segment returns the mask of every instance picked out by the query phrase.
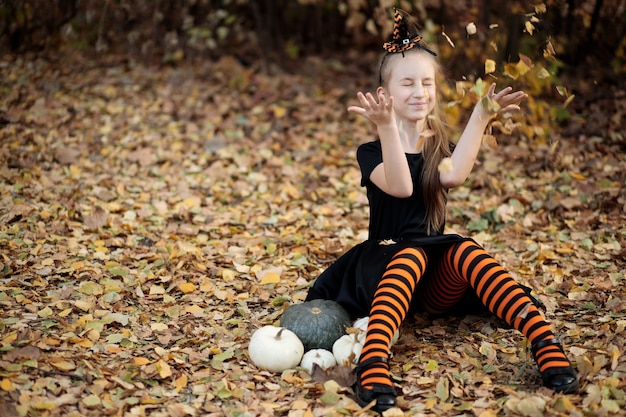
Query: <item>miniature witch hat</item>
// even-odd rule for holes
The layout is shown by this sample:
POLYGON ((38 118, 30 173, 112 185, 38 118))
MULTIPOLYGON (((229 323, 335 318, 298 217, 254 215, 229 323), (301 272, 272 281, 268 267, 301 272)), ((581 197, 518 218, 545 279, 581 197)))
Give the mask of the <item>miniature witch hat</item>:
POLYGON ((395 8, 394 11, 394 27, 391 40, 383 44, 383 49, 390 53, 402 53, 404 57, 404 52, 416 47, 420 48, 433 55, 436 56, 436 53, 421 44, 422 37, 419 33, 411 34, 409 30, 409 26, 405 18, 402 14, 399 9, 395 8))

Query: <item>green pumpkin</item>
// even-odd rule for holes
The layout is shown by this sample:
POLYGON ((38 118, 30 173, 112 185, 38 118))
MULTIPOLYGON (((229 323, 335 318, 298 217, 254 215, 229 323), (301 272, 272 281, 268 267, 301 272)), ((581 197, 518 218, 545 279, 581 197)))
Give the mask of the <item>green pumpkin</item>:
POLYGON ((280 322, 281 326, 290 330, 298 336, 304 345, 306 351, 313 349, 322 349, 331 350, 334 342, 343 335, 351 323, 349 315, 341 305, 334 301, 317 299, 297 304, 290 305, 284 312, 281 317, 280 322))

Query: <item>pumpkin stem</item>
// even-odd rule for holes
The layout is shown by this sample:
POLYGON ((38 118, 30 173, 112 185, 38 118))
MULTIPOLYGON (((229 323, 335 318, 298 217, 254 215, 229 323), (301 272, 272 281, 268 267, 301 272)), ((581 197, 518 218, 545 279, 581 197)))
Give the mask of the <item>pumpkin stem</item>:
POLYGON ((312 309, 311 307, 311 313, 314 314, 321 314, 322 312, 322 310, 321 309, 317 307, 313 307, 312 309))
POLYGON ((283 327, 281 327, 279 331, 277 333, 275 337, 276 340, 280 340, 282 336, 282 332, 286 329, 283 327))

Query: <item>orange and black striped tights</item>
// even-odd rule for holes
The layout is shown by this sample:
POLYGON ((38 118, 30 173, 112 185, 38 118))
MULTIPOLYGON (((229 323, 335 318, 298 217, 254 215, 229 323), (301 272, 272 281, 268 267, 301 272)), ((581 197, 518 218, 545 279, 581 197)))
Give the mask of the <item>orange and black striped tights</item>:
MULTIPOLYGON (((550 326, 525 292, 493 257, 473 241, 463 241, 448 248, 442 257, 435 275, 420 286, 421 299, 428 304, 428 311, 444 312, 460 301, 467 290, 471 288, 490 311, 519 331, 534 345, 538 342, 555 337, 550 326)), ((367 334, 360 358, 361 362, 374 357, 388 358, 391 338, 406 316, 416 287, 426 268, 428 261, 424 251, 418 248, 407 248, 398 252, 389 263, 375 293, 370 310, 370 316, 367 334)), ((364 388, 371 389, 373 384, 391 385, 389 368, 387 363, 376 361, 361 372, 361 383, 364 388)), ((549 368, 570 366, 569 362, 558 346, 546 346, 536 353, 538 365, 541 372, 549 368)))

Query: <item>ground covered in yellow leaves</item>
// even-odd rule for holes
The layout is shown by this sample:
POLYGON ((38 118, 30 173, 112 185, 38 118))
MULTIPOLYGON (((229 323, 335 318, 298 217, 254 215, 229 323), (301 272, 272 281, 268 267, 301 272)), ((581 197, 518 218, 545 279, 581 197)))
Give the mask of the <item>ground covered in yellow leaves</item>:
MULTIPOLYGON (((354 152, 358 144, 373 138, 371 126, 345 112, 358 90, 372 85, 364 70, 335 59, 308 58, 296 70, 270 75, 227 58, 213 64, 147 68, 116 58, 93 60, 60 56, 44 58, 11 57, 0 65, 0 416, 336 416, 365 414, 353 400, 349 389, 294 368, 279 375, 258 369, 249 359, 246 347, 252 331, 265 324, 274 324, 287 304, 301 302, 316 275, 346 249, 366 237, 367 209, 354 152)), ((400 409, 388 415, 429 416, 618 416, 626 405, 626 279, 626 201, 623 121, 626 110, 626 93, 608 87, 601 100, 567 103, 570 116, 560 124, 548 114, 561 114, 564 104, 543 101, 534 93, 514 122, 502 120, 492 130, 499 144, 486 147, 469 182, 450 194, 448 229, 474 236, 521 281, 534 289, 581 376, 581 393, 564 397, 544 389, 523 337, 488 315, 439 319, 417 316, 408 321, 394 350, 392 370, 398 384, 400 409)), ((449 87, 451 122, 463 123, 473 82, 449 87)))

